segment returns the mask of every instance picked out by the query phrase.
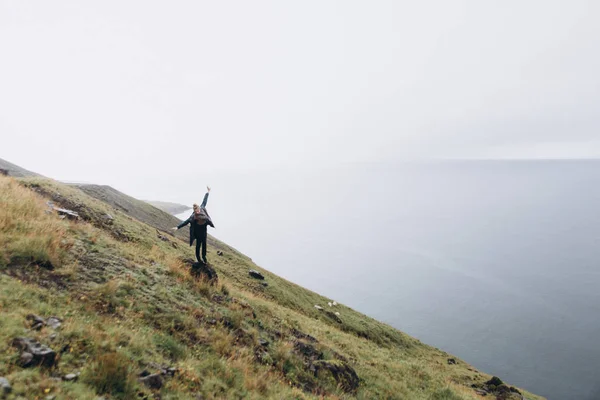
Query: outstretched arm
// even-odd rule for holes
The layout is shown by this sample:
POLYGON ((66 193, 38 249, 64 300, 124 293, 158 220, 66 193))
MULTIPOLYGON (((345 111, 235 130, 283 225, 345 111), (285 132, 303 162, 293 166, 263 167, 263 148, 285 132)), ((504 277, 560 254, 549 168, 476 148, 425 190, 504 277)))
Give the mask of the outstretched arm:
POLYGON ((183 221, 176 227, 172 228, 173 230, 177 230, 191 223, 193 217, 193 213, 189 218, 183 221))
POLYGON ((210 187, 207 186, 207 192, 204 197, 203 201, 201 205, 201 208, 205 208, 207 203, 210 191, 211 190, 210 187))

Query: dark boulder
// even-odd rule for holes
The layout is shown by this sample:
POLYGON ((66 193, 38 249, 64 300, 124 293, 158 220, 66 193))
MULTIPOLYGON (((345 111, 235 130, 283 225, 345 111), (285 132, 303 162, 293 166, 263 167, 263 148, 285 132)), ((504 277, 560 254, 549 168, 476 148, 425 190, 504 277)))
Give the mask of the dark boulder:
POLYGON ((316 347, 311 344, 300 341, 296 341, 294 344, 294 351, 303 358, 306 362, 313 362, 317 360, 322 360, 324 355, 322 351, 318 350, 316 347))
POLYGON ((21 359, 22 365, 25 367, 39 365, 46 367, 52 367, 56 361, 56 352, 46 346, 41 344, 33 339, 22 337, 18 337, 13 340, 12 345, 22 351, 21 359), (25 353, 29 353, 31 357, 25 355, 25 353))
POLYGON ((26 318, 31 324, 31 329, 34 330, 40 330, 45 326, 46 322, 43 318, 37 315, 33 314, 27 314, 26 318))
POLYGON ((224 253, 223 252, 219 250, 218 252, 217 250, 217 255, 219 256, 223 256, 224 253))
POLYGON ((216 284, 218 281, 218 276, 216 272, 210 265, 202 263, 194 262, 190 272, 194 277, 207 279, 212 285, 216 284))
POLYGON ((319 342, 318 341, 318 340, 312 336, 301 331, 295 328, 292 328, 290 332, 295 338, 300 339, 305 339, 310 342, 315 343, 319 342))
POLYGON ((495 376, 488 381, 484 383, 489 386, 499 386, 503 384, 503 381, 499 378, 495 376))
POLYGON ((249 275, 255 279, 264 280, 265 278, 261 273, 255 270, 249 270, 249 275))
POLYGON ((339 386, 347 393, 355 393, 360 384, 360 380, 355 370, 351 366, 346 363, 341 361, 325 360, 315 361, 314 365, 318 373, 322 371, 329 371, 339 386))
POLYGON ((331 311, 327 310, 324 311, 326 316, 335 321, 338 323, 342 323, 342 322, 341 318, 338 315, 331 311))
POLYGON ((448 365, 456 365, 457 363, 456 359, 452 358, 448 358, 447 361, 448 365))
POLYGON ((159 389, 161 388, 163 384, 163 380, 161 376, 161 374, 153 374, 145 376, 139 379, 144 385, 151 389, 159 389))
POLYGON ((33 356, 31 353, 27 352, 22 352, 19 358, 19 362, 18 362, 20 366, 26 368, 33 365, 33 356))
POLYGON ((510 392, 515 393, 519 395, 521 395, 521 392, 517 389, 515 387, 511 387, 509 388, 510 392))

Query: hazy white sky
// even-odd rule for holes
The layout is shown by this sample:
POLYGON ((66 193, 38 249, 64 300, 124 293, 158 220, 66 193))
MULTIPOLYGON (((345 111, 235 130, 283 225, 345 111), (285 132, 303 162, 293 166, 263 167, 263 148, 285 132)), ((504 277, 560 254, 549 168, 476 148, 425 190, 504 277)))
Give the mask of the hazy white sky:
POLYGON ((507 158, 600 157, 600 1, 346 1, 49 1, 0 0, 0 157, 51 177, 126 186, 127 181, 225 171, 321 165, 355 162, 423 158, 507 158))

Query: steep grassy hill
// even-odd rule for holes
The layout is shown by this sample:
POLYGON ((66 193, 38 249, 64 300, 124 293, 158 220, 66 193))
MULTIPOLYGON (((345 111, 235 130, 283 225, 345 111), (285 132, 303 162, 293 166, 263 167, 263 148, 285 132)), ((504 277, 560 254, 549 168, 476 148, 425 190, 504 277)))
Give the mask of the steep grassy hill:
POLYGON ((191 209, 191 207, 176 203, 161 201, 156 201, 144 200, 148 203, 157 208, 170 214, 179 214, 183 212, 191 209))
POLYGON ((0 178, 0 373, 12 386, 8 399, 94 399, 103 398, 218 399, 313 399, 417 399, 446 400, 487 398, 510 399, 542 399, 503 384, 460 360, 342 305, 327 305, 332 301, 267 272, 230 247, 212 238, 208 258, 219 275, 217 284, 190 273, 189 259, 194 254, 184 240, 158 232, 149 211, 137 208, 138 202, 119 203, 88 188, 64 185, 45 178, 0 178), (20 337, 36 340, 56 353, 32 359, 23 350, 28 342, 20 337), (77 211, 82 219, 69 220, 48 209, 47 202, 77 211), (251 268, 265 275, 264 282, 248 276, 251 268), (58 328, 51 315, 62 321, 58 328), (133 216, 144 216, 144 223, 133 216))

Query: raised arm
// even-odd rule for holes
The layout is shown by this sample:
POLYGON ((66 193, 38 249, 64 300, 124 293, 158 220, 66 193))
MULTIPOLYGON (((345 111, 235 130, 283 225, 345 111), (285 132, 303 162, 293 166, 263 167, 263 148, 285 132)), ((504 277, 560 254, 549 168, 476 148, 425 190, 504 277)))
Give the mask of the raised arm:
POLYGON ((207 192, 204 197, 203 202, 202 202, 200 207, 203 208, 205 208, 207 203, 210 191, 211 190, 210 187, 207 186, 207 192))

